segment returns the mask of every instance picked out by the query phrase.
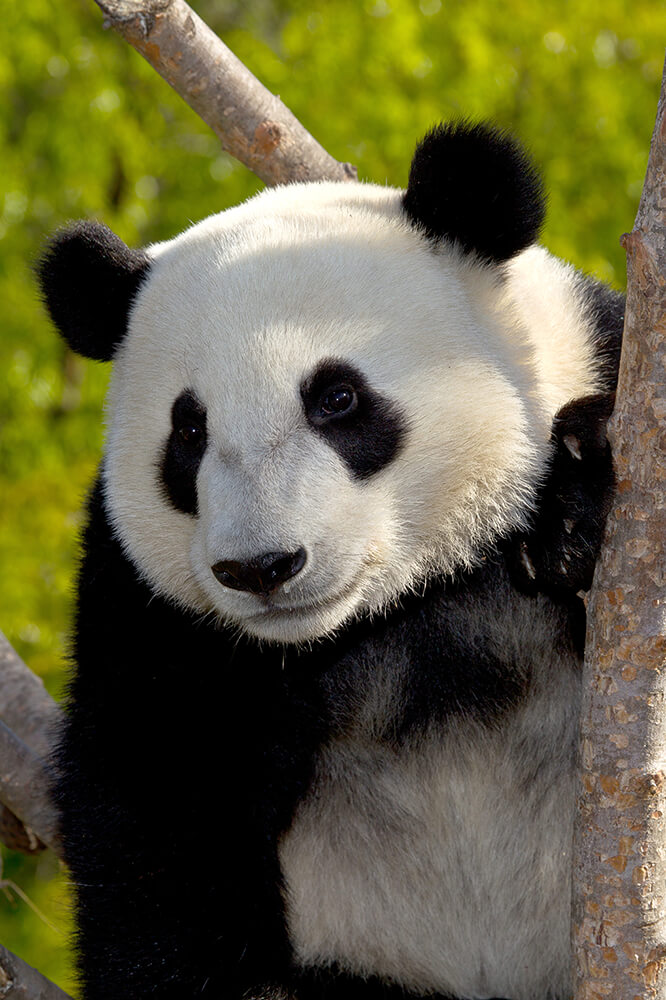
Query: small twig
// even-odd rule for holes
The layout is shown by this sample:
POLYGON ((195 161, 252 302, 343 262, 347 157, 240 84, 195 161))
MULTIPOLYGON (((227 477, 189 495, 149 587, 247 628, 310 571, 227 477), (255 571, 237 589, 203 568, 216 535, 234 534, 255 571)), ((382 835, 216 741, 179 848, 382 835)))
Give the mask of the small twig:
POLYGON ((26 892, 13 880, 4 878, 0 880, 0 888, 4 893, 9 903, 15 906, 15 902, 11 894, 15 893, 51 931, 60 935, 62 931, 52 923, 30 898, 26 892))
POLYGON ((223 148, 269 185, 318 180, 350 181, 356 179, 356 170, 351 164, 338 162, 328 154, 279 99, 268 91, 183 0, 95 0, 107 18, 105 23, 118 31, 180 95, 220 138, 223 148))

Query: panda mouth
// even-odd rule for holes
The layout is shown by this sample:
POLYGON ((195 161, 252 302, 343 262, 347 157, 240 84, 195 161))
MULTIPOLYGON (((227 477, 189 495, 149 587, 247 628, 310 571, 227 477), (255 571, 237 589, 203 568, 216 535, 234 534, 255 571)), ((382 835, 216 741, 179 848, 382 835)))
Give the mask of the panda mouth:
POLYGON ((355 588, 353 586, 330 597, 318 601, 282 606, 274 603, 268 598, 262 611, 247 616, 247 620, 258 619, 264 619, 268 617, 290 617, 296 615, 305 615, 326 610, 339 603, 346 598, 352 595, 355 588))
POLYGON ((361 570, 347 585, 337 592, 320 600, 282 606, 275 603, 271 596, 262 600, 264 606, 261 611, 244 616, 244 622, 249 623, 303 617, 329 612, 342 603, 356 597, 363 584, 366 574, 361 570))
MULTIPOLYGON (((370 545, 360 558, 356 557, 356 571, 350 579, 324 596, 310 599, 301 589, 290 594, 288 585, 269 595, 245 595, 242 604, 226 608, 222 613, 223 618, 260 639, 291 643, 307 642, 330 634, 359 613, 369 609, 368 598, 372 597, 372 583, 384 563, 382 545, 375 543, 370 545)), ((378 607, 385 595, 381 587, 380 600, 370 602, 378 607)))

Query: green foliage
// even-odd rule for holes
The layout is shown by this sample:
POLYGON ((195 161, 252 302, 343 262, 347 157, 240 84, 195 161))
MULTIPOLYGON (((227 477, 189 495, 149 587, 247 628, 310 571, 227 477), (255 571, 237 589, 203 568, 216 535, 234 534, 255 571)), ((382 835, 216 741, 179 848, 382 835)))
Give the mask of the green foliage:
MULTIPOLYGON (((101 444, 100 411, 108 371, 68 356, 49 327, 36 296, 30 268, 45 234, 71 217, 101 217, 131 245, 167 238, 191 222, 249 196, 260 184, 220 150, 215 138, 141 58, 113 33, 103 31, 101 16, 91 0, 33 0, 28 4, 4 4, 0 32, 0 137, 4 185, 0 198, 0 298, 4 305, 0 349, 0 532, 2 629, 57 696, 61 691, 80 505, 95 467, 101 444)), ((544 241, 553 251, 621 288, 625 266, 618 236, 632 227, 642 183, 656 108, 666 34, 666 9, 652 0, 547 0, 539 4, 524 0, 304 0, 194 0, 195 8, 260 79, 283 100, 336 158, 355 162, 363 179, 404 184, 414 142, 435 120, 452 116, 491 118, 512 129, 528 144, 543 169, 550 192, 550 213, 544 241)), ((65 878, 45 879, 56 867, 50 859, 26 860, 10 854, 4 870, 64 932, 58 937, 20 899, 0 901, 0 940, 66 987, 72 989, 66 946, 68 927, 65 878)))

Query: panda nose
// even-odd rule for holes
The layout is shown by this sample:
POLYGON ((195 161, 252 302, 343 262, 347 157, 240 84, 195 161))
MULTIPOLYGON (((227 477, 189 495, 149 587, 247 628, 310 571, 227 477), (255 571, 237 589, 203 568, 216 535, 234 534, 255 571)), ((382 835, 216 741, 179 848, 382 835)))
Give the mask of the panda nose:
POLYGON ((259 595, 268 595, 301 571, 306 561, 306 550, 300 547, 295 553, 269 552, 246 562, 234 561, 219 561, 211 567, 213 573, 220 583, 232 589, 250 592, 259 595))

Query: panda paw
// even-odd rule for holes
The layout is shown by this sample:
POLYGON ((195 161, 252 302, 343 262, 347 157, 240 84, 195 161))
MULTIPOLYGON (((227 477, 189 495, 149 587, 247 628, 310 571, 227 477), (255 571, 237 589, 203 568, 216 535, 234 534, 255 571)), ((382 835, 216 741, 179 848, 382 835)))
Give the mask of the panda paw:
POLYGON ((589 396, 573 401, 561 409, 554 419, 551 438, 553 450, 548 474, 538 493, 537 508, 529 531, 516 533, 509 539, 508 559, 513 581, 521 589, 529 593, 544 592, 559 597, 589 589, 615 487, 612 457, 606 434, 606 426, 614 405, 614 395, 589 396))
POLYGON ((296 1000, 295 994, 281 986, 269 985, 253 988, 243 994, 241 1000, 296 1000))

